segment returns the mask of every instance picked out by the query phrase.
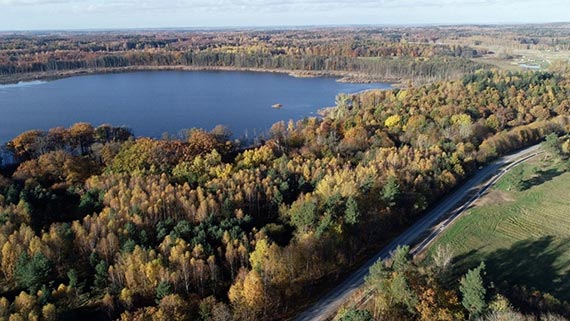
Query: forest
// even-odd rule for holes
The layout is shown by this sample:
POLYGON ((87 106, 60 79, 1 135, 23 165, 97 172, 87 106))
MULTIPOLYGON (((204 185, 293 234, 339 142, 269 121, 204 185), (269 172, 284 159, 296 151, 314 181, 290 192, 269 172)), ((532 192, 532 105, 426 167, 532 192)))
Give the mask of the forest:
POLYGON ((567 24, 492 26, 372 27, 354 27, 252 30, 169 30, 86 32, 0 32, 0 84, 37 79, 56 78, 88 73, 159 69, 222 69, 280 71, 303 76, 329 75, 342 77, 344 81, 361 82, 396 82, 422 85, 430 82, 454 80, 480 69, 490 69, 492 65, 510 69, 519 69, 518 63, 538 64, 555 69, 568 68, 568 54, 570 47, 567 24))
MULTIPOLYGON (((485 164, 506 153, 540 142, 547 135, 570 133, 570 79, 557 73, 480 70, 459 79, 385 91, 378 90, 337 97, 337 106, 321 118, 309 117, 299 121, 279 122, 270 127, 271 136, 259 146, 244 148, 231 141, 231 133, 222 125, 210 131, 190 129, 183 139, 136 138, 128 128, 79 123, 67 128, 25 131, 4 146, 11 159, 0 166, 0 320, 265 320, 286 319, 297 313, 307 298, 313 298, 422 215, 423 211, 485 164)), ((472 304, 466 307, 457 302, 465 299, 459 282, 431 282, 436 276, 396 259, 373 270, 369 279, 391 276, 391 281, 375 282, 376 286, 413 287, 414 294, 426 289, 421 305, 412 305, 405 295, 378 299, 388 310, 377 310, 372 317, 378 320, 473 320, 472 304)), ((532 302, 530 314, 568 313, 567 303, 547 304, 557 298, 530 289, 514 297, 498 288, 491 293, 513 303, 532 302)), ((481 269, 466 278, 477 279, 481 269)))
POLYGON ((437 38, 427 38, 429 34, 410 35, 409 40, 389 30, 383 31, 363 29, 356 30, 340 28, 336 29, 252 31, 160 31, 138 32, 78 33, 69 32, 36 34, 9 34, 0 38, 0 80, 7 82, 20 79, 30 79, 64 75, 73 71, 97 72, 127 69, 172 68, 186 67, 199 68, 223 68, 277 70, 308 73, 323 72, 344 75, 351 81, 398 81, 405 79, 419 83, 436 80, 449 80, 481 68, 485 65, 468 59, 485 54, 485 49, 475 50, 466 45, 455 44, 451 45, 434 43, 437 38))
POLYGON ((524 296, 532 297, 522 309, 529 314, 521 313, 507 297, 503 295, 498 287, 486 279, 486 265, 483 261, 477 266, 469 270, 456 281, 453 274, 454 264, 451 251, 450 247, 437 247, 431 257, 420 263, 412 259, 409 247, 398 247, 389 260, 379 261, 370 268, 370 272, 365 281, 366 307, 358 309, 353 307, 342 308, 336 318, 341 321, 406 320, 421 320, 425 321, 438 320, 465 320, 465 312, 469 314, 469 320, 488 321, 566 321, 563 316, 553 313, 543 313, 539 315, 528 312, 539 305, 560 311, 568 311, 568 303, 562 303, 548 294, 536 293, 530 294, 526 288, 521 287, 517 290, 524 296), (457 284, 456 289, 449 289, 449 282, 457 284))

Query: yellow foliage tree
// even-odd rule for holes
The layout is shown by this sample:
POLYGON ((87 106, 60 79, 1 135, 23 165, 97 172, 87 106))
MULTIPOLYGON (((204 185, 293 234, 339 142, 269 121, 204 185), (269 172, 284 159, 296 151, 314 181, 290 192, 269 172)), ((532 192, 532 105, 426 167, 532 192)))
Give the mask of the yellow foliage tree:
POLYGON ((389 130, 393 130, 400 126, 401 122, 401 116, 399 115, 392 115, 385 120, 384 124, 389 130))

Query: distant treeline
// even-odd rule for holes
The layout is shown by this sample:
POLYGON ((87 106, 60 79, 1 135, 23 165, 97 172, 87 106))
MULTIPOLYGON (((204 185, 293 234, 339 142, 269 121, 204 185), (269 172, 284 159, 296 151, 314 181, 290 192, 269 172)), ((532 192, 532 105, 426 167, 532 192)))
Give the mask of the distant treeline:
POLYGON ((362 73, 376 79, 396 80, 401 78, 423 80, 447 80, 486 67, 465 58, 444 58, 440 57, 432 58, 376 58, 308 56, 303 57, 281 56, 261 56, 241 54, 212 52, 208 53, 186 53, 178 55, 170 53, 162 54, 150 54, 141 52, 122 55, 110 55, 88 60, 55 60, 44 62, 38 62, 22 65, 0 65, 0 74, 7 75, 22 73, 52 72, 82 69, 114 68, 140 66, 185 66, 208 67, 224 67, 295 70, 300 71, 342 71, 362 73))
POLYGON ((370 80, 390 80, 411 79, 415 81, 446 80, 485 67, 468 59, 487 53, 485 50, 475 50, 467 46, 437 44, 428 42, 408 43, 401 34, 380 34, 367 31, 294 31, 264 34, 231 32, 227 33, 184 34, 170 33, 159 35, 145 35, 129 36, 117 34, 73 35, 58 37, 13 36, 0 39, 0 76, 8 76, 19 74, 60 72, 74 70, 90 70, 132 67, 160 67, 177 66, 276 69, 300 71, 338 71, 355 73, 370 80))

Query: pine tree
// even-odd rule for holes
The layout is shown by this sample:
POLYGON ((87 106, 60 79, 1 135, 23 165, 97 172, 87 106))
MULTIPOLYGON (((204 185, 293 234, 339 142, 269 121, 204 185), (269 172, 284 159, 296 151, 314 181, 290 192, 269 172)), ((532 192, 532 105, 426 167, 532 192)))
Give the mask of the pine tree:
POLYGON ((462 305, 466 308, 470 315, 470 318, 478 316, 483 312, 486 306, 485 298, 486 290, 483 281, 482 275, 484 275, 485 264, 482 262, 477 268, 469 270, 466 274, 460 281, 460 290, 463 297, 462 301, 462 305))
POLYGON ((157 304, 165 297, 173 293, 172 287, 169 283, 165 281, 161 281, 158 285, 156 289, 156 300, 157 304))
POLYGON ((26 253, 22 254, 18 260, 15 271, 15 275, 20 285, 30 290, 31 293, 37 291, 42 284, 47 281, 47 279, 52 269, 52 263, 40 252, 31 257, 29 257, 26 253))
POLYGON ((395 177, 391 176, 388 180, 384 186, 382 190, 382 198, 386 204, 391 207, 395 205, 400 193, 400 186, 398 183, 397 179, 395 177))
POLYGON ((346 223, 350 225, 354 225, 358 223, 360 216, 359 209, 358 211, 358 206, 354 198, 350 197, 346 203, 345 218, 346 223))
POLYGON ((103 260, 102 260, 96 265, 95 270, 94 287, 101 290, 105 288, 107 286, 108 268, 108 264, 103 260))
POLYGON ((407 246, 398 246, 392 255, 392 269, 397 272, 403 273, 407 271, 411 266, 409 251, 410 251, 410 247, 406 245, 407 246))

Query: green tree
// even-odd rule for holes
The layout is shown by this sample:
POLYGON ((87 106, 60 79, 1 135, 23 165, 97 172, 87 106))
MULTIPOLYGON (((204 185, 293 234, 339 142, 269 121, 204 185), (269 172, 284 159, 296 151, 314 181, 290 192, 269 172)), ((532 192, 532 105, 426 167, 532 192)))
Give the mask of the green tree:
POLYGON ((29 257, 25 252, 20 256, 17 263, 15 271, 15 275, 19 285, 28 289, 31 293, 36 292, 43 283, 47 281, 52 269, 52 262, 40 252, 33 255, 35 256, 29 257))
POLYGON ((390 271, 382 260, 378 260, 375 264, 371 266, 369 270, 369 274, 365 278, 365 282, 367 286, 373 288, 380 289, 379 285, 384 282, 390 276, 390 271))
POLYGON ((415 308, 418 302, 417 296, 411 287, 409 282, 405 274, 396 272, 393 276, 389 288, 391 297, 394 304, 404 308, 411 313, 415 313, 415 308))
POLYGON ((541 144, 544 149, 549 153, 556 158, 560 158, 563 156, 561 144, 559 139, 556 133, 553 133, 547 136, 546 135, 545 141, 541 144))
POLYGON ((71 269, 67 272, 67 276, 69 280, 69 287, 72 288, 77 288, 78 284, 78 274, 76 270, 75 269, 71 269))
POLYGON ((372 315, 369 311, 365 310, 349 309, 342 313, 341 318, 340 316, 339 321, 370 321, 374 320, 372 315))
POLYGON ((104 289, 107 285, 108 271, 108 265, 105 260, 101 260, 95 267, 94 287, 100 290, 104 289))
POLYGON ((398 246, 392 255, 392 269, 397 272, 406 272, 411 268, 410 254, 409 256, 410 247, 406 245, 404 246, 398 246))
POLYGON ((357 203, 354 199, 354 198, 350 197, 346 203, 345 218, 346 223, 350 225, 354 225, 358 223, 359 222, 360 214, 357 203))
POLYGON ((48 303, 50 301, 52 297, 52 293, 50 289, 45 285, 47 284, 43 284, 38 292, 38 301, 40 305, 44 305, 48 303))
POLYGON ((392 206, 396 205, 396 203, 400 193, 400 185, 399 185, 397 180, 394 176, 390 176, 387 181, 382 190, 382 198, 387 205, 391 207, 392 206))
POLYGON ((482 262, 477 268, 469 270, 460 280, 460 291, 462 295, 462 304, 466 309, 469 312, 470 318, 478 316, 485 311, 486 304, 485 300, 486 290, 483 280, 483 276, 485 273, 485 264, 482 262))
POLYGON ((172 287, 169 283, 165 281, 161 281, 158 285, 156 289, 156 300, 157 304, 165 297, 173 293, 173 291, 172 287))
POLYGON ((300 200, 295 202, 292 206, 290 212, 291 219, 291 223, 296 227, 299 232, 304 233, 313 228, 317 219, 317 206, 314 200, 309 199, 307 200, 300 200))
POLYGON ((67 276, 69 280, 69 285, 68 283, 69 288, 73 290, 77 298, 78 298, 81 292, 82 292, 83 284, 79 284, 79 277, 78 273, 75 269, 71 269, 67 272, 67 276))
POLYGON ((366 285, 371 289, 374 296, 375 304, 375 308, 380 312, 385 313, 389 311, 397 311, 397 313, 407 313, 414 314, 416 306, 418 302, 418 297, 410 285, 409 276, 411 274, 413 266, 409 259, 409 247, 405 246, 396 249, 393 255, 391 264, 386 264, 381 260, 374 264, 370 269, 369 275, 365 279, 366 285))

